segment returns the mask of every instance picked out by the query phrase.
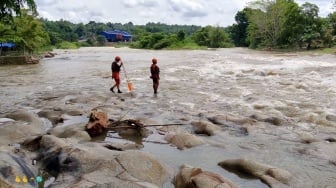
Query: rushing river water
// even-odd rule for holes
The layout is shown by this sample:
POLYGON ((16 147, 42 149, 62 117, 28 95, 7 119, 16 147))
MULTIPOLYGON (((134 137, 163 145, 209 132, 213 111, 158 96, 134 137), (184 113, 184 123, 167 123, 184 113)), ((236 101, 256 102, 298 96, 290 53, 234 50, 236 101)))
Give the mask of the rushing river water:
MULTIPOLYGON (((258 180, 236 175, 219 167, 217 163, 227 159, 246 158, 288 170, 292 174, 295 181, 295 187, 336 187, 336 145, 333 141, 336 137, 336 58, 332 55, 307 55, 291 53, 280 53, 260 52, 237 48, 213 50, 161 51, 139 50, 124 48, 83 48, 76 50, 56 50, 56 57, 42 60, 40 64, 30 65, 0 66, 1 101, 0 115, 21 108, 37 111, 44 108, 69 106, 89 114, 90 110, 97 107, 105 108, 112 118, 129 118, 139 119, 148 124, 187 123, 183 128, 190 129, 190 122, 201 120, 218 115, 233 115, 237 117, 254 117, 258 116, 275 118, 282 122, 278 126, 265 122, 257 122, 249 127, 249 135, 244 134, 228 126, 213 137, 202 137, 208 144, 186 150, 179 150, 167 144, 158 133, 139 141, 144 145, 143 151, 148 151, 177 170, 181 164, 188 164, 218 173, 228 178, 241 187, 250 188, 268 187, 258 180), (134 87, 133 94, 128 93, 125 76, 122 72, 122 94, 113 94, 109 90, 113 83, 110 78, 103 78, 110 75, 110 65, 116 55, 122 56, 128 76, 134 87), (153 95, 152 82, 149 78, 149 68, 153 57, 158 58, 158 65, 162 71, 158 96, 153 95), (58 102, 48 103, 42 101, 58 96, 58 102), (313 137, 316 142, 307 143, 303 140, 313 137)), ((107 138, 108 141, 119 142, 124 140, 113 138, 107 138)), ((164 186, 171 187, 171 183, 164 186)))

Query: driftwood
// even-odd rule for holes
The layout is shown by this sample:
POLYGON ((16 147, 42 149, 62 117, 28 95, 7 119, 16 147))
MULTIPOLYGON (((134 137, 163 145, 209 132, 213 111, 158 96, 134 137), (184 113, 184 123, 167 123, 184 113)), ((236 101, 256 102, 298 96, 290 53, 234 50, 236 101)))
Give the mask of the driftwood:
POLYGON ((166 126, 181 125, 185 125, 180 123, 168 124, 159 124, 145 125, 138 120, 131 119, 114 121, 110 119, 108 119, 107 113, 99 110, 92 110, 91 114, 90 115, 88 124, 86 126, 86 130, 92 138, 93 137, 108 133, 106 132, 109 131, 114 131, 122 134, 126 134, 125 133, 130 135, 134 134, 141 135, 143 136, 148 135, 149 131, 146 127, 166 126))
MULTIPOLYGON (((137 120, 126 120, 122 122, 126 122, 125 121, 129 124, 125 126, 126 125, 118 125, 110 126, 106 129, 113 131, 113 130, 124 129, 139 129, 148 127, 152 127, 167 126, 182 125, 186 125, 184 124, 179 123, 169 124, 158 124, 144 125, 140 123, 133 123, 138 121, 137 120)), ((118 124, 120 124, 119 121, 118 124)), ((113 122, 112 125, 114 124, 113 122)))

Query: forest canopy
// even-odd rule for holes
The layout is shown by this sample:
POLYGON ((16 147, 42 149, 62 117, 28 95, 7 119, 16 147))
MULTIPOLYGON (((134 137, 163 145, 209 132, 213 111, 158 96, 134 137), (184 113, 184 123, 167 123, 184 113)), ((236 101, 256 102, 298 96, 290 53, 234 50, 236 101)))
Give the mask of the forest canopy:
POLYGON ((334 12, 323 18, 319 16, 319 7, 311 3, 298 4, 293 0, 258 0, 252 1, 243 9, 238 11, 235 16, 235 23, 227 27, 213 26, 207 26, 203 27, 194 25, 170 25, 162 23, 148 23, 144 25, 135 25, 131 22, 125 23, 103 23, 92 21, 85 24, 80 22, 76 24, 66 20, 51 21, 43 18, 38 17, 38 13, 36 10, 36 3, 32 0, 4 0, 0 2, 0 42, 12 42, 16 44, 16 49, 27 51, 33 53, 46 48, 65 48, 87 46, 101 46, 110 45, 104 36, 101 35, 102 31, 121 30, 128 32, 132 35, 132 42, 126 43, 121 43, 121 45, 127 45, 134 48, 155 49, 186 49, 238 47, 285 49, 309 49, 331 47, 335 45, 336 39, 336 13, 334 12))

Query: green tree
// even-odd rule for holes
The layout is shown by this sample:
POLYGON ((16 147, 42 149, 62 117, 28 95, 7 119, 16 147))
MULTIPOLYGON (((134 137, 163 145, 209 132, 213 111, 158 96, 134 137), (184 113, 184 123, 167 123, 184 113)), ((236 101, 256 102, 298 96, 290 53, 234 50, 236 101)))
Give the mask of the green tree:
POLYGON ((330 25, 330 27, 331 27, 333 31, 332 32, 333 35, 336 35, 336 12, 329 14, 328 17, 328 21, 330 25))
POLYGON ((321 19, 318 17, 319 9, 317 5, 306 2, 301 7, 305 25, 304 27, 302 39, 303 42, 307 43, 307 49, 310 49, 314 40, 321 39, 322 23, 321 19))
MULTIPOLYGON (((0 43, 3 42, 13 42, 20 41, 20 38, 19 37, 15 35, 14 31, 13 31, 11 26, 7 24, 4 24, 0 22, 0 43)), ((2 55, 2 47, 0 47, 0 55, 2 55)))
POLYGON ((270 14, 268 10, 271 5, 275 3, 274 2, 261 0, 257 1, 251 2, 249 6, 250 6, 251 10, 248 14, 249 26, 248 24, 247 32, 248 30, 247 40, 252 48, 264 46, 272 46, 275 41, 274 38, 275 34, 272 31, 271 26, 277 24, 271 24, 277 22, 271 18, 276 18, 276 16, 268 15, 269 14, 270 14))
POLYGON ((83 23, 79 23, 76 27, 75 25, 75 29, 74 32, 76 33, 78 37, 85 37, 86 35, 86 29, 83 23))
POLYGON ((195 32, 192 37, 193 39, 198 45, 203 46, 209 46, 210 44, 210 35, 209 37, 211 27, 209 26, 205 26, 207 27, 204 27, 195 32))
POLYGON ((7 22, 11 20, 14 15, 14 14, 19 15, 21 15, 22 12, 20 12, 24 9, 28 8, 29 11, 31 11, 32 15, 37 15, 35 0, 1 0, 0 3, 0 21, 4 21, 7 22))
POLYGON ((21 12, 22 15, 19 17, 15 17, 14 20, 15 36, 19 36, 20 37, 16 39, 16 41, 20 48, 31 53, 37 51, 42 47, 48 45, 50 42, 48 33, 44 31, 42 24, 39 20, 36 19, 32 16, 24 12, 21 12))
POLYGON ((15 42, 19 40, 17 39, 15 39, 15 34, 11 26, 7 24, 1 23, 0 21, 0 42, 15 42))
POLYGON ((199 45, 202 46, 206 46, 212 48, 231 47, 232 45, 231 41, 229 37, 228 33, 226 33, 224 29, 219 27, 215 27, 207 26, 206 27, 199 29, 201 30, 196 31, 192 37, 195 42, 199 45))
POLYGON ((97 38, 97 42, 98 46, 104 46, 106 42, 106 40, 104 36, 100 35, 98 35, 97 38))
POLYGON ((283 15, 281 21, 281 31, 279 37, 277 41, 277 45, 280 47, 286 47, 284 48, 298 46, 300 43, 300 38, 302 34, 304 26, 304 21, 300 8, 298 4, 292 1, 284 1, 282 7, 283 5, 284 9, 283 15))
POLYGON ((232 46, 228 34, 223 30, 225 29, 218 27, 214 27, 216 28, 211 28, 210 33, 209 31, 210 41, 209 47, 213 48, 230 47, 232 46))
POLYGON ((185 39, 185 35, 186 35, 184 31, 183 30, 179 30, 181 31, 178 31, 177 35, 177 39, 180 41, 183 41, 185 39))
POLYGON ((334 30, 332 26, 331 21, 328 16, 327 18, 322 19, 322 28, 321 35, 322 33, 321 39, 322 37, 323 45, 326 47, 332 47, 334 43, 336 38, 333 37, 333 34, 334 30))
POLYGON ((250 47, 263 47, 282 48, 295 47, 301 44, 302 42, 307 43, 309 48, 314 40, 318 39, 321 35, 320 31, 322 30, 321 25, 321 21, 318 17, 318 8, 315 4, 307 3, 303 4, 301 8, 292 0, 257 0, 250 4, 251 11, 248 12, 249 25, 247 31, 247 39, 250 44, 250 47))
POLYGON ((246 39, 247 37, 247 32, 248 22, 247 13, 249 10, 249 8, 245 8, 241 11, 238 11, 235 17, 236 24, 234 24, 230 27, 228 29, 232 40, 235 45, 235 46, 239 46, 244 47, 248 46, 246 39))

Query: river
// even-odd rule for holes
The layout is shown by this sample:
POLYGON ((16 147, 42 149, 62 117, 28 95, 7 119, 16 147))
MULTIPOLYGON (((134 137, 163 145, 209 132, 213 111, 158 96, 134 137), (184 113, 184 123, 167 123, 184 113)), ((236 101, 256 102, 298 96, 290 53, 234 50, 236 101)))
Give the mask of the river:
MULTIPOLYGON (((175 169, 185 163, 218 173, 228 178, 241 187, 258 188, 267 186, 258 180, 240 176, 219 167, 217 163, 226 159, 246 158, 288 170, 294 177, 297 187, 336 187, 336 144, 333 140, 336 136, 336 59, 334 55, 309 55, 301 53, 286 53, 262 52, 239 48, 211 50, 184 50, 172 51, 162 50, 158 51, 123 48, 103 47, 99 48, 82 48, 75 50, 55 50, 56 57, 42 59, 39 64, 29 65, 0 66, 0 92, 1 98, 0 115, 22 108, 37 111, 44 108, 70 106, 74 109, 79 109, 88 115, 91 109, 98 107, 108 109, 109 116, 113 118, 128 118, 139 119, 147 123, 154 124, 185 123, 182 129, 191 130, 189 122, 207 119, 219 115, 233 115, 239 117, 253 117, 258 116, 275 118, 282 121, 279 126, 266 122, 258 122, 250 127, 249 134, 242 134, 231 128, 225 128, 214 136, 209 137, 203 136, 207 144, 190 149, 180 150, 165 143, 163 136, 150 136, 140 141, 144 146, 143 150, 151 153, 175 169), (103 77, 109 76, 111 63, 116 55, 120 56, 124 63, 128 78, 132 82, 134 89, 132 93, 128 93, 125 74, 121 73, 122 84, 121 86, 122 94, 111 93, 109 89, 112 85, 112 79, 103 77), (161 73, 161 77, 158 95, 154 95, 149 70, 153 56, 157 58, 161 73), (46 98, 59 96, 58 102, 46 103, 46 98), (315 142, 304 142, 312 137, 315 142)), ((119 142, 123 139, 106 138, 106 141, 119 142)), ((171 183, 164 186, 171 187, 171 183)))

